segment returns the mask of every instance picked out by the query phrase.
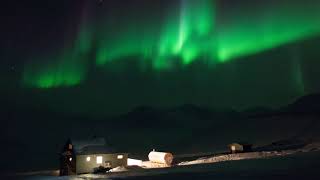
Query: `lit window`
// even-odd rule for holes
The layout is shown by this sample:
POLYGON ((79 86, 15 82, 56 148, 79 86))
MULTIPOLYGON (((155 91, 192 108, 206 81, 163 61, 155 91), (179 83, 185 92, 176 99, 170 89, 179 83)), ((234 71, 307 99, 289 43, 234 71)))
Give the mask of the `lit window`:
POLYGON ((236 147, 235 146, 231 146, 231 150, 234 151, 236 150, 236 147))
POLYGON ((123 159, 123 155, 119 155, 118 154, 117 159, 123 159))
POLYGON ((91 157, 89 156, 85 159, 89 162, 91 159, 91 157))
POLYGON ((103 157, 101 156, 97 156, 96 160, 97 164, 102 164, 103 161, 103 157))

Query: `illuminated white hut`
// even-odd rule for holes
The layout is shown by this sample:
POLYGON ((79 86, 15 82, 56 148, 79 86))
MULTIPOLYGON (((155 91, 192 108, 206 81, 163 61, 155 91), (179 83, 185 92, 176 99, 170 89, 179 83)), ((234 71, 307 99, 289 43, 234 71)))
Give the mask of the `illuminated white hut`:
MULTIPOLYGON (((73 147, 74 157, 76 158, 70 159, 69 157, 69 161, 74 161, 72 164, 76 166, 73 168, 76 172, 68 172, 62 175, 76 174, 91 173, 95 172, 98 169, 109 169, 114 168, 120 166, 127 166, 127 162, 128 154, 126 153, 121 153, 117 152, 113 149, 106 145, 106 142, 104 138, 94 138, 89 140, 83 141, 69 141, 71 145, 67 147, 73 147)), ((62 162, 60 169, 64 170, 63 169, 63 164, 62 162)), ((66 171, 71 171, 67 169, 66 171)))

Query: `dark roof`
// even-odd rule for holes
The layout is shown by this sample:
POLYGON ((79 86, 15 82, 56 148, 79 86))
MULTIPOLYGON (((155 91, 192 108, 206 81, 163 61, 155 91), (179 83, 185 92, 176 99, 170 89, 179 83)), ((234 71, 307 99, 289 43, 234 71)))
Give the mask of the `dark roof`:
POLYGON ((105 146, 107 145, 105 140, 106 139, 102 138, 95 137, 90 139, 76 140, 71 140, 72 144, 74 147, 75 152, 77 153, 81 151, 86 147, 91 146, 105 146))
POLYGON ((72 143, 75 154, 80 155, 99 154, 106 154, 115 153, 116 151, 114 148, 107 144, 105 139, 100 137, 92 137, 94 138, 79 140, 75 140, 67 141, 72 143))
POLYGON ((234 144, 238 144, 244 146, 252 146, 252 144, 245 142, 234 142, 236 143, 232 143, 228 145, 230 146, 234 144))
POLYGON ((106 154, 115 153, 115 150, 107 146, 87 146, 83 148, 76 152, 76 154, 81 155, 98 154, 106 154))

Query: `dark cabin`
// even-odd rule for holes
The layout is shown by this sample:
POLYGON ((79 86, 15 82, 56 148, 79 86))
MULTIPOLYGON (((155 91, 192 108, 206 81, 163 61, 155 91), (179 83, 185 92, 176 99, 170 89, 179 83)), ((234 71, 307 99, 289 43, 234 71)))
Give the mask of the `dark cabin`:
POLYGON ((60 174, 61 176, 78 174, 91 173, 97 172, 99 170, 105 170, 104 173, 109 169, 114 168, 120 166, 127 166, 128 153, 121 153, 116 151, 112 148, 107 145, 104 138, 93 138, 89 140, 83 140, 79 141, 75 140, 68 140, 65 145, 60 155, 60 174))
POLYGON ((236 153, 251 152, 252 150, 252 144, 246 143, 231 143, 233 144, 229 144, 228 146, 231 153, 236 153))

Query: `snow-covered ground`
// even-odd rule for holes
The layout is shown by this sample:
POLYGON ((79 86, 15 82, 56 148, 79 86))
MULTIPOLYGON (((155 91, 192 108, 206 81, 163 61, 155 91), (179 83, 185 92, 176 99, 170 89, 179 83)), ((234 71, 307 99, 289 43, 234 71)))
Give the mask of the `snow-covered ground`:
POLYGON ((303 152, 320 151, 320 144, 318 143, 311 143, 302 148, 292 150, 272 151, 251 152, 244 153, 230 154, 220 155, 208 157, 200 158, 195 160, 183 162, 178 163, 178 165, 193 165, 197 164, 216 163, 226 161, 246 160, 250 159, 254 159, 269 158, 279 156, 287 156, 293 154, 300 153, 298 152, 303 152))
POLYGON ((149 169, 142 169, 136 168, 123 172, 114 172, 101 175, 89 174, 74 176, 62 177, 54 176, 55 171, 46 171, 20 174, 17 176, 11 176, 8 178, 17 178, 35 180, 41 179, 50 180, 70 180, 93 179, 121 179, 125 178, 134 179, 193 179, 193 178, 200 179, 236 179, 299 179, 303 178, 308 179, 318 179, 318 170, 320 166, 320 144, 316 143, 312 143, 301 149, 280 151, 260 152, 256 152, 237 154, 222 155, 200 158, 190 161, 181 162, 177 165, 169 168, 149 169))

